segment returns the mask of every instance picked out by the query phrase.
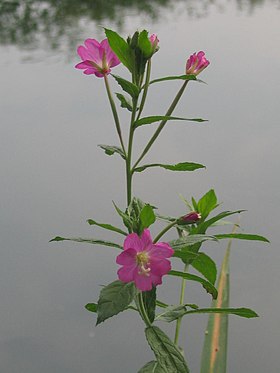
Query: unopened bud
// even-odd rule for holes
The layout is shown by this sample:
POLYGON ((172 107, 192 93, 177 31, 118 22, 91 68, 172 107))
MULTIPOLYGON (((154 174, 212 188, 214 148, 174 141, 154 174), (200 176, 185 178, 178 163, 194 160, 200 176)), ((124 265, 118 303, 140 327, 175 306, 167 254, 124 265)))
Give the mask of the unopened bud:
POLYGON ((195 223, 201 219, 201 214, 200 214, 195 211, 193 211, 183 216, 179 219, 179 223, 183 225, 184 224, 191 224, 195 223))

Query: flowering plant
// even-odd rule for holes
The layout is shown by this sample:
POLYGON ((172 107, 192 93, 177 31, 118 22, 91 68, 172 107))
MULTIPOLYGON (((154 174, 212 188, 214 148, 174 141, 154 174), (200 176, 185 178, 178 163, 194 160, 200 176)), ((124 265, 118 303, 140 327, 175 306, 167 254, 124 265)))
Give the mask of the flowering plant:
POLYGON ((202 246, 209 241, 218 241, 224 239, 234 239, 257 240, 267 242, 266 238, 253 234, 236 233, 236 228, 232 233, 208 234, 208 229, 222 224, 225 218, 242 212, 244 210, 213 212, 219 205, 213 188, 198 200, 192 197, 191 202, 184 200, 190 211, 183 216, 175 217, 163 217, 154 206, 141 200, 133 195, 133 175, 144 171, 149 168, 159 167, 172 171, 193 171, 204 168, 203 164, 191 162, 182 162, 174 164, 141 163, 168 121, 184 120, 194 122, 205 122, 200 118, 180 118, 172 115, 189 82, 201 82, 197 77, 209 64, 203 51, 191 55, 186 63, 185 74, 165 77, 151 80, 151 67, 153 55, 159 50, 159 40, 155 34, 149 36, 147 31, 136 32, 126 40, 112 30, 105 29, 106 38, 100 43, 94 39, 87 39, 84 46, 78 46, 78 53, 82 60, 75 68, 84 70, 85 75, 93 75, 104 79, 106 89, 120 145, 98 145, 110 156, 116 153, 124 162, 126 173, 126 207, 121 209, 114 204, 115 210, 122 220, 123 228, 89 219, 88 223, 116 233, 125 236, 124 242, 111 242, 100 239, 66 238, 58 236, 51 241, 60 241, 67 240, 114 247, 121 250, 116 259, 117 280, 102 288, 97 303, 90 303, 85 306, 88 310, 97 314, 97 325, 121 312, 132 310, 137 311, 144 322, 146 339, 156 358, 139 369, 139 373, 158 372, 156 373, 190 372, 179 340, 182 317, 191 314, 207 313, 217 315, 221 319, 209 319, 209 326, 202 359, 202 373, 213 372, 224 372, 226 352, 225 343, 227 332, 227 316, 231 314, 249 318, 258 316, 255 312, 247 308, 229 308, 228 299, 228 281, 227 268, 229 249, 226 254, 218 283, 216 263, 202 251, 202 246), (181 87, 164 115, 142 116, 151 84, 182 80, 181 87), (180 302, 176 305, 169 305, 157 298, 157 287, 162 284, 164 276, 175 276, 181 280, 180 302), (201 308, 194 304, 186 303, 184 295, 186 280, 197 282, 213 297, 212 308, 201 308), (124 140, 118 112, 108 79, 115 79, 124 92, 115 94, 122 108, 126 110, 130 116, 129 123, 128 144, 124 140), (156 130, 138 157, 134 161, 133 154, 133 143, 136 137, 137 129, 158 122, 156 130), (160 322, 176 322, 174 342, 155 323, 160 322), (111 73, 111 69, 120 64, 126 67, 130 76, 129 80, 111 73), (149 228, 159 220, 164 221, 165 225, 153 240, 149 228), (171 229, 177 235, 173 240, 163 243, 162 238, 171 229), (225 321, 222 328, 215 327, 215 323, 221 325, 221 320, 225 321), (200 275, 188 273, 190 267, 200 275), (177 269, 178 264, 184 265, 182 270, 177 269))

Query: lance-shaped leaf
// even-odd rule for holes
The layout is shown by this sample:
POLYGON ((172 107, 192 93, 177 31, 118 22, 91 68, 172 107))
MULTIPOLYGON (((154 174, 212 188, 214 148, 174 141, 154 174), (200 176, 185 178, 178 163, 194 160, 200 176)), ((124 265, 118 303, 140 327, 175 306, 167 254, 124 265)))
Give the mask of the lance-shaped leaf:
POLYGON ((121 104, 121 107, 124 108, 128 109, 131 113, 132 109, 133 111, 132 104, 124 95, 120 93, 116 93, 116 95, 119 100, 121 104))
POLYGON ((217 272, 216 264, 215 263, 209 256, 204 253, 198 253, 196 258, 192 261, 189 263, 199 272, 210 282, 214 285, 216 280, 217 272))
POLYGON ((213 299, 216 299, 218 294, 218 292, 214 285, 202 278, 198 276, 191 274, 183 272, 172 270, 168 272, 168 276, 169 275, 175 276, 183 278, 187 280, 194 281, 199 283, 202 284, 202 285, 206 291, 212 295, 213 299))
MULTIPOLYGON (((217 313, 209 316, 207 328, 205 334, 204 344, 201 361, 201 373, 226 373, 227 357, 228 327, 228 314, 219 314, 217 313)), ((228 308, 229 304, 229 259, 231 242, 229 242, 228 246, 222 265, 218 283, 218 296, 216 300, 213 300, 211 308, 228 308)))
POLYGON ((125 79, 120 77, 121 76, 111 74, 115 79, 120 86, 121 86, 124 91, 128 93, 131 97, 136 99, 139 95, 139 88, 133 83, 125 79))
POLYGON ((175 171, 193 171, 197 169, 204 168, 205 168, 205 166, 201 164, 194 163, 188 162, 183 162, 174 165, 162 164, 155 163, 157 164, 150 164, 141 166, 134 169, 135 172, 141 172, 148 168, 155 167, 160 167, 168 170, 175 171))
POLYGON ((156 299, 156 287, 153 287, 152 290, 143 292, 142 294, 143 296, 143 300, 148 317, 152 324, 155 318, 156 299))
POLYGON ((165 369, 164 371, 159 365, 157 361, 150 361, 137 372, 140 373, 165 373, 165 369))
POLYGON ((135 128, 139 127, 143 125, 151 124, 156 122, 164 120, 166 121, 173 120, 186 121, 199 122, 199 123, 207 121, 207 120, 199 118, 185 118, 169 116, 151 116, 147 117, 144 117, 134 122, 134 126, 135 128))
POLYGON ((123 151, 120 147, 108 145, 100 144, 101 145, 97 145, 105 151, 105 155, 106 154, 110 156, 114 154, 115 153, 119 154, 123 159, 126 159, 125 155, 123 151))
POLYGON ((82 243, 87 243, 97 245, 101 245, 110 247, 114 247, 120 249, 122 249, 122 246, 118 244, 108 241, 92 239, 88 238, 68 238, 57 236, 56 237, 50 240, 49 242, 60 241, 70 241, 82 243))
POLYGON ((180 318, 184 315, 187 310, 187 307, 194 309, 197 309, 198 307, 197 305, 193 304, 183 304, 185 305, 173 306, 169 307, 165 309, 165 311, 160 314, 156 317, 156 320, 159 320, 167 322, 171 322, 180 318))
POLYGON ((269 243, 269 240, 266 238, 262 236, 253 234, 245 234, 235 233, 232 233, 228 234, 219 234, 214 236, 218 239, 229 239, 227 238, 236 239, 247 240, 260 241, 269 243))
POLYGON ((213 189, 211 189, 199 200, 197 204, 198 212, 200 213, 203 220, 208 216, 210 212, 216 208, 218 206, 217 199, 215 192, 213 189))
POLYGON ((88 219, 87 221, 89 225, 95 225, 107 230, 113 231, 117 233, 119 233, 125 236, 127 236, 127 233, 120 229, 112 225, 104 223, 99 223, 91 219, 88 219))
POLYGON ((85 308, 89 311, 95 313, 97 312, 97 304, 95 303, 87 303, 89 304, 85 305, 85 308))
POLYGON ((146 30, 144 30, 139 34, 138 41, 138 46, 146 59, 149 59, 153 54, 153 47, 151 41, 149 40, 148 33, 146 30))
POLYGON ((150 84, 153 84, 159 82, 173 80, 191 80, 195 81, 202 82, 201 80, 197 79, 198 78, 194 75, 191 75, 190 74, 186 75, 170 76, 159 78, 156 79, 151 81, 150 84))
POLYGON ((190 373, 186 362, 182 354, 178 348, 163 331, 159 328, 155 326, 150 326, 145 329, 145 332, 147 340, 156 357, 157 361, 161 368, 163 373, 190 373))
POLYGON ((109 318, 127 309, 133 300, 136 293, 136 290, 133 282, 127 283, 117 280, 105 287, 101 290, 99 300, 98 299, 97 312, 98 316, 96 324, 97 325, 109 318))
POLYGON ((236 214, 244 212, 246 210, 239 210, 235 211, 226 211, 222 212, 215 216, 199 224, 197 228, 194 231, 197 233, 205 233, 207 229, 211 226, 213 226, 216 222, 220 221, 226 217, 236 214))
POLYGON ((146 204, 142 209, 140 213, 140 233, 146 228, 147 228, 155 222, 156 218, 155 214, 153 210, 153 207, 148 204, 146 204))
POLYGON ((133 225, 133 220, 124 212, 113 202, 113 204, 116 210, 120 217, 122 217, 123 222, 126 227, 127 227, 130 232, 132 231, 133 225))
POLYGON ((113 31, 105 28, 105 33, 108 39, 111 48, 117 56, 124 66, 126 66, 129 70, 131 72, 133 71, 134 63, 134 57, 132 52, 128 44, 120 35, 113 31))
POLYGON ((188 247, 198 243, 201 243, 208 240, 217 241, 217 238, 214 236, 202 234, 192 234, 194 235, 190 235, 174 240, 170 241, 169 244, 174 250, 180 250, 188 248, 188 247))

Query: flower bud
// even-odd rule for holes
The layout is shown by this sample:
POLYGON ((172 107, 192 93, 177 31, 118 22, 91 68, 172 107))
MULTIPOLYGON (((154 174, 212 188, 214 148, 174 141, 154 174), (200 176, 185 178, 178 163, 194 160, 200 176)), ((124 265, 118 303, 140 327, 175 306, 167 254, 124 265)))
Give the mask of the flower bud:
POLYGON ((186 74, 190 74, 197 75, 207 67, 210 63, 207 59, 206 60, 205 53, 202 51, 200 51, 200 52, 192 54, 187 61, 186 66, 186 74))
POLYGON ((152 34, 149 39, 151 43, 153 49, 153 53, 157 52, 159 49, 159 45, 158 47, 159 40, 156 34, 152 34))
POLYGON ((191 224, 195 223, 201 219, 201 214, 200 214, 195 211, 193 211, 183 216, 179 219, 179 224, 183 225, 186 224, 191 224))

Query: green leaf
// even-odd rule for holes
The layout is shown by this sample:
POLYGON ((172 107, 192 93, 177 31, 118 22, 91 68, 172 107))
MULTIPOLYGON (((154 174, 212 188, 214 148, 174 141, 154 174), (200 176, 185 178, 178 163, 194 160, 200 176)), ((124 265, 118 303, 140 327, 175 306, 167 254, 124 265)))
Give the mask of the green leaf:
POLYGON ((165 373, 165 370, 162 370, 162 369, 159 365, 157 361, 153 361, 149 362, 138 371, 138 373, 165 373))
POLYGON ((133 72, 134 62, 134 57, 132 52, 128 44, 120 35, 113 31, 105 28, 105 33, 108 39, 111 48, 117 56, 122 63, 122 64, 128 68, 130 72, 133 72))
POLYGON ((96 324, 97 325, 109 318, 125 310, 130 304, 133 300, 136 293, 136 290, 133 282, 127 283, 121 282, 123 281, 116 280, 105 287, 101 290, 100 295, 98 302, 97 311, 98 316, 96 324))
POLYGON ((123 159, 126 159, 125 155, 122 149, 116 146, 107 145, 101 144, 97 145, 104 150, 106 154, 110 156, 114 154, 115 153, 119 154, 123 159))
POLYGON ((229 238, 236 239, 247 240, 260 241, 269 243, 269 240, 266 238, 262 236, 251 234, 229 233, 231 234, 219 234, 214 236, 218 239, 225 239, 229 238))
POLYGON ((198 209, 198 211, 201 215, 203 220, 206 219, 206 218, 212 210, 213 210, 218 206, 217 202, 217 198, 214 190, 212 189, 211 189, 199 200, 197 205, 198 209))
POLYGON ((140 92, 138 87, 136 85, 129 81, 116 75, 111 74, 115 79, 120 86, 121 86, 123 90, 129 94, 132 98, 137 99, 137 96, 138 98, 140 92))
POLYGON ((150 326, 145 329, 145 332, 147 340, 156 357, 157 361, 161 368, 163 373, 189 373, 189 369, 185 360, 179 349, 161 329, 155 326, 150 326))
POLYGON ((201 164, 187 162, 184 162, 173 165, 161 164, 150 164, 141 166, 134 169, 135 172, 141 172, 148 168, 153 167, 160 167, 168 170, 175 171, 193 171, 200 168, 204 168, 206 167, 201 164))
POLYGON ((140 226, 141 232, 146 228, 147 228, 153 224, 155 222, 156 218, 155 214, 152 207, 148 204, 146 204, 142 209, 140 213, 140 226))
POLYGON ((127 236, 127 233, 120 229, 116 227, 109 224, 99 223, 91 219, 88 219, 87 221, 89 225, 96 225, 107 230, 113 231, 121 234, 127 236))
POLYGON ((148 32, 145 30, 144 30, 139 34, 138 41, 138 46, 146 59, 149 59, 153 54, 153 48, 151 43, 148 37, 148 32))
POLYGON ((197 256, 190 264, 199 272, 210 282, 214 285, 216 280, 217 272, 216 264, 215 263, 209 256, 204 253, 198 253, 197 256))
POLYGON ((117 207, 117 206, 113 201, 113 204, 116 210, 119 215, 120 217, 121 215, 124 224, 128 229, 131 233, 133 226, 133 222, 132 220, 127 214, 117 207))
MULTIPOLYGON (((201 361, 201 373, 226 373, 227 369, 227 353, 228 331, 228 315, 215 313, 209 315, 207 328, 205 334, 204 344, 201 361)), ((228 308, 229 304, 229 258, 231 241, 230 241, 223 261, 218 283, 218 295, 217 299, 212 301, 212 308, 228 308)))
POLYGON ((155 318, 156 299, 156 287, 153 287, 152 290, 143 292, 142 294, 145 307, 146 310, 150 321, 151 321, 152 324, 155 318))
POLYGON ((194 304, 185 304, 183 305, 168 307, 165 311, 158 315, 156 319, 159 320, 167 322, 172 322, 180 318, 184 315, 187 310, 186 306, 187 307, 195 309, 199 308, 198 307, 198 306, 194 304))
POLYGON ((205 309, 201 309, 186 311, 185 314, 192 314, 197 313, 197 314, 201 313, 226 314, 231 314, 246 318, 253 318, 258 317, 257 313, 254 311, 248 308, 203 308, 205 309))
POLYGON ((178 76, 169 76, 161 78, 156 79, 151 81, 150 84, 153 84, 159 82, 171 80, 192 80, 202 82, 201 80, 197 79, 195 75, 182 75, 178 76))
POLYGON ((183 272, 172 270, 167 274, 170 275, 175 276, 183 278, 187 280, 198 282, 202 284, 206 291, 212 295, 213 299, 216 299, 218 294, 217 290, 211 283, 200 277, 195 275, 183 272))
POLYGON ((193 245, 197 243, 201 243, 208 240, 212 240, 217 241, 217 238, 214 236, 207 235, 203 234, 195 234, 193 235, 189 235, 185 237, 182 237, 180 238, 169 242, 169 245, 175 250, 181 250, 193 245))
POLYGON ((189 264, 191 263, 198 257, 199 253, 195 253, 187 249, 183 249, 185 250, 175 250, 173 257, 176 257, 181 259, 185 264, 189 264))
POLYGON ((95 303, 87 303, 89 304, 85 305, 85 308, 89 311, 95 313, 97 312, 97 304, 95 303))
POLYGON ((132 107, 132 104, 124 95, 120 93, 116 93, 116 95, 119 100, 121 104, 121 107, 124 108, 128 109, 131 113, 133 109, 132 107))
POLYGON ((50 240, 49 242, 58 241, 70 241, 82 243, 87 243, 91 244, 102 245, 110 247, 115 247, 119 249, 122 249, 122 246, 118 244, 108 241, 91 239, 89 238, 68 238, 57 236, 56 237, 50 240))
POLYGON ((199 223, 198 227, 195 229, 196 233, 205 233, 207 229, 211 226, 212 226, 217 222, 225 218, 226 217, 239 213, 246 211, 244 210, 239 210, 235 211, 226 211, 222 212, 206 221, 199 223))
POLYGON ((200 118, 185 118, 169 116, 148 116, 150 117, 145 117, 138 120, 134 122, 134 126, 135 128, 143 125, 150 124, 160 121, 165 120, 167 121, 172 120, 188 121, 199 122, 203 122, 208 121, 200 118))

